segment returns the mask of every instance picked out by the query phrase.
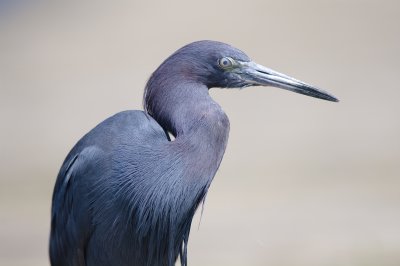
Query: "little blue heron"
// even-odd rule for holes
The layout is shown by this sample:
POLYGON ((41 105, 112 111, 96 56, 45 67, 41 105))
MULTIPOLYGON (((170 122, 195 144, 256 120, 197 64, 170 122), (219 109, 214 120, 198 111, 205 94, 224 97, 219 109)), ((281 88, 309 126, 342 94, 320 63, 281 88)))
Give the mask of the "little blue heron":
POLYGON ((52 265, 120 265, 173 265, 179 256, 182 265, 187 266, 187 247, 191 223, 196 210, 205 197, 222 159, 227 144, 229 129, 229 120, 221 108, 209 95, 209 88, 241 88, 251 86, 273 86, 329 101, 338 101, 335 97, 315 87, 257 64, 241 51, 227 44, 214 41, 197 41, 182 47, 165 60, 151 76, 146 85, 144 95, 144 111, 123 111, 103 121, 78 141, 66 158, 57 177, 52 200, 50 244, 50 259, 52 265), (176 139, 171 139, 170 134, 176 139))

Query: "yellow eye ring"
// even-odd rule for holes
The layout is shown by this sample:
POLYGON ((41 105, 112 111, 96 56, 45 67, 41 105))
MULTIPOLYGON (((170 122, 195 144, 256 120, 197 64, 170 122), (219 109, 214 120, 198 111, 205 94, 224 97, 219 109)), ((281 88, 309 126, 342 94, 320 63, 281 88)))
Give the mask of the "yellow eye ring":
POLYGON ((224 57, 218 60, 218 62, 219 66, 224 69, 231 68, 234 66, 234 60, 232 58, 228 57, 224 57))

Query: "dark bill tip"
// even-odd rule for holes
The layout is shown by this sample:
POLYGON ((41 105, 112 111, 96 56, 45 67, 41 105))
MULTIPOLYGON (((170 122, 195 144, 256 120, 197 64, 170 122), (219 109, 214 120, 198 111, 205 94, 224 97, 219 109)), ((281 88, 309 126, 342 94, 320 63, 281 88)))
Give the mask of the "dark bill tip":
POLYGON ((294 92, 308 96, 325 100, 333 102, 339 102, 339 99, 334 96, 331 94, 318 88, 311 86, 307 84, 300 84, 296 86, 287 86, 287 84, 285 84, 282 86, 276 85, 284 89, 290 90, 294 92))

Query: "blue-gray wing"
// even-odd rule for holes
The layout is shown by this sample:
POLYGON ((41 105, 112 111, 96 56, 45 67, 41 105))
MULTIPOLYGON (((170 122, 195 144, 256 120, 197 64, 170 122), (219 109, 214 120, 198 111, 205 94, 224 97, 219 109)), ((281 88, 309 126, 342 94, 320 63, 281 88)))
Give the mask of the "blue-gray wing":
MULTIPOLYGON (((83 137, 70 152, 64 162, 58 175, 53 194, 51 218, 50 249, 50 259, 52 265, 109 265, 106 259, 110 257, 107 253, 116 252, 113 247, 99 247, 107 241, 99 241, 100 235, 109 234, 109 225, 114 223, 114 218, 119 216, 120 209, 106 205, 111 202, 117 188, 119 171, 114 165, 119 165, 119 160, 135 163, 148 153, 146 147, 152 147, 158 141, 167 141, 166 133, 154 120, 141 111, 126 111, 117 114, 105 120, 83 137), (128 149, 121 156, 121 147, 128 149), (138 154, 132 157, 128 151, 138 154), (101 222, 95 217, 101 215, 101 222), (116 213, 109 213, 110 209, 116 213)), ((129 177, 135 179, 137 175, 129 177)))
POLYGON ((90 228, 89 202, 85 190, 85 180, 81 177, 90 175, 96 168, 96 159, 102 156, 102 151, 92 145, 84 148, 76 153, 71 152, 61 169, 54 189, 51 222, 50 253, 50 257, 52 265, 85 265, 85 248, 93 228, 90 228))

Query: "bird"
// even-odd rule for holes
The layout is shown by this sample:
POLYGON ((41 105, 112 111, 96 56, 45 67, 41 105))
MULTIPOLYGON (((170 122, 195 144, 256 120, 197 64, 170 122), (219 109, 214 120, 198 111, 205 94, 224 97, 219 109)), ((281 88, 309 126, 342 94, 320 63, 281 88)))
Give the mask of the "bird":
POLYGON ((204 201, 211 183, 221 163, 227 144, 230 125, 229 119, 219 104, 212 99, 209 93, 210 88, 243 88, 251 86, 272 86, 328 101, 338 102, 336 97, 318 88, 263 66, 254 62, 242 51, 226 43, 208 40, 202 40, 187 44, 172 54, 152 73, 144 89, 143 110, 122 111, 104 120, 80 139, 68 154, 59 171, 55 184, 52 198, 49 254, 51 265, 64 266, 119 265, 172 266, 179 258, 182 266, 187 266, 187 249, 192 219, 197 209, 204 201))

